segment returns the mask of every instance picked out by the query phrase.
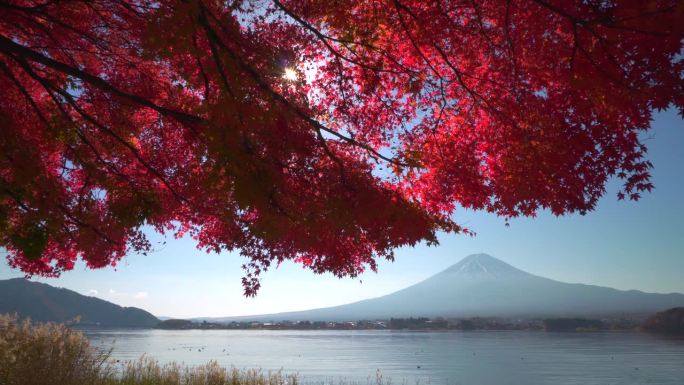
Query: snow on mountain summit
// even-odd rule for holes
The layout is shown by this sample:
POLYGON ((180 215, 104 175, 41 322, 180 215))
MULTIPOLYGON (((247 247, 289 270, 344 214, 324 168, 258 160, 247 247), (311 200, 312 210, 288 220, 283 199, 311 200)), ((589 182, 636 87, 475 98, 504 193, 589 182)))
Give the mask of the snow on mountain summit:
POLYGON ((511 275, 528 274, 502 261, 487 254, 473 254, 466 257, 456 264, 447 269, 442 273, 450 274, 454 274, 472 276, 487 276, 494 277, 504 275, 511 275))

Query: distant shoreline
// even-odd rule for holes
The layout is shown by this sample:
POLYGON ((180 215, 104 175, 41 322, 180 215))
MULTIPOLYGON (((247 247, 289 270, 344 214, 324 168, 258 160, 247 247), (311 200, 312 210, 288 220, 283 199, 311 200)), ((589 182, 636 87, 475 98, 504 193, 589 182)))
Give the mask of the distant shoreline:
POLYGON ((558 331, 579 332, 602 331, 638 331, 641 324, 640 320, 629 318, 598 319, 580 318, 513 319, 477 317, 453 319, 437 318, 433 319, 423 317, 419 318, 394 318, 387 320, 369 320, 336 322, 330 321, 307 321, 249 322, 250 321, 222 323, 176 319, 162 321, 153 329, 170 330, 388 330, 421 331, 558 331))

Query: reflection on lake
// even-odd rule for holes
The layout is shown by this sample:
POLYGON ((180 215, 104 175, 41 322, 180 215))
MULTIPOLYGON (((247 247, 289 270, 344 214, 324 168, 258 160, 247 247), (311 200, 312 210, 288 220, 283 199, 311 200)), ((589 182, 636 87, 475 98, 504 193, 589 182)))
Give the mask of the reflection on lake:
POLYGON ((163 362, 175 361, 197 366, 213 359, 225 366, 297 373, 303 382, 355 381, 363 384, 376 382, 377 373, 397 384, 405 383, 411 385, 416 383, 480 385, 591 384, 665 384, 680 385, 684 383, 684 340, 663 338, 646 334, 629 332, 563 333, 505 331, 459 332, 358 331, 174 330, 101 330, 84 330, 95 346, 106 349, 113 346, 113 358, 123 360, 137 359, 144 354, 163 362))

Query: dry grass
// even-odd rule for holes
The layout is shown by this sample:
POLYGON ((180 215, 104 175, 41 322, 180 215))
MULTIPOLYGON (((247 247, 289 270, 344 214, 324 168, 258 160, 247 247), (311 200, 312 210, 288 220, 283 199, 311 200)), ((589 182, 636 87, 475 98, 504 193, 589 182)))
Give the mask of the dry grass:
POLYGON ((225 368, 213 361, 202 366, 190 368, 174 363, 162 365, 151 359, 144 357, 137 361, 126 363, 123 368, 115 366, 109 359, 109 353, 96 351, 84 335, 59 324, 34 324, 27 320, 20 321, 14 316, 0 315, 0 385, 7 385, 298 385, 298 378, 293 375, 284 375, 279 372, 265 374, 258 370, 240 370, 233 368, 225 368))
POLYGON ((160 365, 156 360, 141 358, 140 360, 127 363, 120 377, 109 384, 114 385, 298 385, 297 377, 293 375, 285 376, 279 372, 265 374, 258 370, 239 370, 235 368, 226 368, 221 366, 213 360, 204 365, 191 368, 174 363, 160 365))
POLYGON ((34 324, 27 320, 20 321, 14 316, 0 315, 0 364, 0 385, 97 385, 106 383, 114 377, 112 367, 108 362, 108 354, 99 352, 90 346, 89 341, 80 333, 69 330, 66 326, 58 324, 34 324))

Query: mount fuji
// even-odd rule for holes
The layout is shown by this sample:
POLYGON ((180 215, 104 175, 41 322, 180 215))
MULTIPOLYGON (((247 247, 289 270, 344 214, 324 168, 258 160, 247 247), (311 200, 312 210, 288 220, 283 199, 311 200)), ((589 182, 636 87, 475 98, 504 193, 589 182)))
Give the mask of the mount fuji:
POLYGON ((321 321, 338 321, 368 319, 387 319, 393 317, 533 317, 556 316, 613 316, 642 313, 651 313, 678 306, 684 306, 684 294, 656 294, 633 290, 625 291, 599 286, 560 282, 528 273, 486 254, 475 254, 465 258, 458 263, 437 274, 409 287, 384 296, 338 306, 302 311, 241 317, 212 318, 207 320, 218 322, 242 320, 263 321, 298 320, 321 321))

